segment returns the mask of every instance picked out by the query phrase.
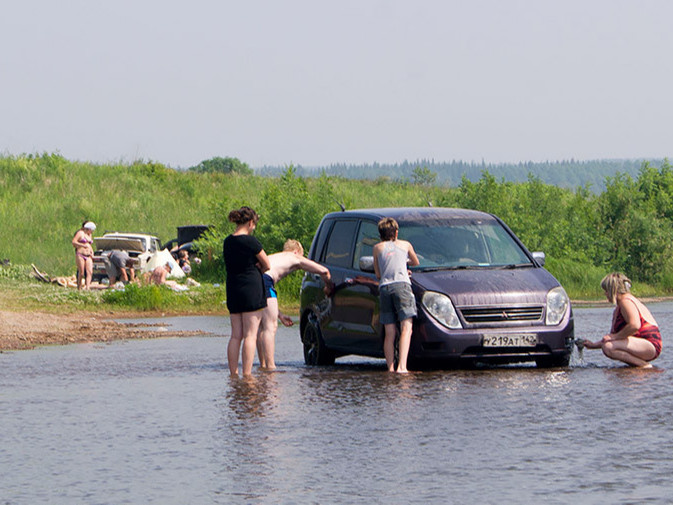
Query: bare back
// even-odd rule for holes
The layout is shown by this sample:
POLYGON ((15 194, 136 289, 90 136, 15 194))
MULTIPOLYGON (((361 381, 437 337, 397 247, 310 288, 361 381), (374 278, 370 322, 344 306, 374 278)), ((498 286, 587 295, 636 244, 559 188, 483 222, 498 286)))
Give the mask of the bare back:
POLYGON ((275 283, 291 273, 298 270, 303 270, 312 273, 323 275, 328 274, 328 269, 317 263, 295 253, 290 251, 275 253, 268 256, 270 267, 265 273, 271 277, 275 283))

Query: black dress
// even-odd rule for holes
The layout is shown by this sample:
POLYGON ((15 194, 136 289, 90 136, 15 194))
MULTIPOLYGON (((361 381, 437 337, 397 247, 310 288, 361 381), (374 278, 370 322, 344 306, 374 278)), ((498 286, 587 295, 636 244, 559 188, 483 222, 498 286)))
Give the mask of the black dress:
POLYGON ((223 254, 227 275, 226 283, 227 307, 230 313, 239 313, 256 311, 267 306, 262 273, 256 266, 257 260, 256 255, 263 249, 261 244, 255 237, 248 235, 230 235, 224 239, 223 248, 223 254))

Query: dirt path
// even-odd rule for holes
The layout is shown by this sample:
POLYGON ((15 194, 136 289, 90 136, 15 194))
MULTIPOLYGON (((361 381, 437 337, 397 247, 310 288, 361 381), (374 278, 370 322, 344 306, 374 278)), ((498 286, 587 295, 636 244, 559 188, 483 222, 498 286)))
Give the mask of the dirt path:
POLYGON ((132 323, 119 323, 109 319, 115 315, 85 312, 73 314, 56 314, 37 312, 17 312, 0 310, 0 351, 11 350, 29 349, 42 345, 60 345, 72 343, 93 342, 104 342, 127 339, 144 339, 161 337, 188 336, 204 334, 200 331, 178 331, 152 330, 152 325, 140 325, 132 323))

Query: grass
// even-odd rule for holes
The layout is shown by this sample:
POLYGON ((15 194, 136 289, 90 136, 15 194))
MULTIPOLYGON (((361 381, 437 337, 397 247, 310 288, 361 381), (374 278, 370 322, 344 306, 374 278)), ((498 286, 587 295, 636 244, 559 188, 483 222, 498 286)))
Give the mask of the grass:
MULTIPOLYGON (((146 286, 127 285, 124 290, 107 289, 103 290, 79 291, 73 288, 65 288, 53 283, 46 283, 30 277, 30 267, 11 267, 12 275, 8 275, 9 269, 0 266, 0 307, 7 310, 22 311, 40 311, 56 313, 71 313, 80 311, 119 313, 158 312, 176 314, 226 314, 225 289, 223 284, 204 282, 198 287, 190 287, 188 291, 176 292, 165 286, 150 285, 146 286)), ((281 309, 290 315, 298 313, 298 304, 295 299, 287 295, 281 298, 281 309)))

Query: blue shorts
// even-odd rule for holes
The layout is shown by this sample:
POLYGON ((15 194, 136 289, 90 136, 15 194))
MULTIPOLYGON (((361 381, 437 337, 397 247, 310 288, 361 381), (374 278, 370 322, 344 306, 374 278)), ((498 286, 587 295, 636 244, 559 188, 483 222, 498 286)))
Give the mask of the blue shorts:
POLYGON ((263 274, 264 286, 266 298, 277 298, 277 291, 275 290, 274 283, 273 279, 267 274, 263 274))
POLYGON ((417 315, 416 302, 410 283, 402 282, 389 283, 379 288, 380 296, 379 316, 381 324, 394 324, 398 321, 401 321, 413 317, 417 315))

